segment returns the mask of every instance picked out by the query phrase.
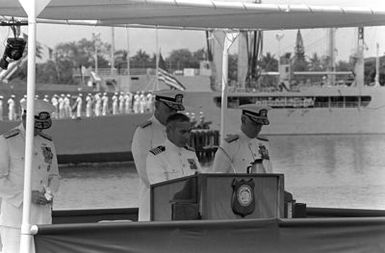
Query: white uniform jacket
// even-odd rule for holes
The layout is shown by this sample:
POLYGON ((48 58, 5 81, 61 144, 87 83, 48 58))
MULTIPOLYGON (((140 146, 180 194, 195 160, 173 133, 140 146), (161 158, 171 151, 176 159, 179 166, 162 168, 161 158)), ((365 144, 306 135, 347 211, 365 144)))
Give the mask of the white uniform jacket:
MULTIPOLYGON (((24 177, 25 147, 25 131, 23 126, 20 125, 0 137, 0 195, 2 199, 0 218, 0 225, 19 229, 22 222, 22 210, 24 177)), ((34 143, 32 163, 32 190, 43 191, 48 187, 53 195, 58 191, 59 185, 59 177, 58 166, 55 147, 49 136, 42 134, 34 137, 34 143)), ((52 208, 51 204, 43 205, 31 204, 31 224, 50 224, 52 220, 51 213, 52 208)))
POLYGON ((146 170, 146 160, 148 153, 151 149, 160 145, 164 144, 166 137, 166 127, 159 122, 153 115, 148 121, 146 121, 137 128, 134 134, 131 148, 136 168, 138 174, 140 179, 139 194, 139 221, 146 221, 150 220, 150 192, 149 183, 146 170))
POLYGON ((250 138, 241 131, 240 133, 229 137, 225 139, 225 140, 218 149, 215 155, 214 162, 212 167, 214 172, 233 173, 247 173, 247 167, 251 166, 254 161, 262 159, 262 165, 264 166, 259 166, 257 170, 252 172, 261 173, 272 173, 272 166, 269 153, 270 147, 268 139, 258 137, 256 138, 250 138))
POLYGON ((194 151, 187 148, 182 148, 178 147, 167 139, 164 144, 153 149, 149 152, 146 160, 148 177, 150 184, 153 184, 177 178, 192 175, 198 172, 202 171, 197 157, 194 151))

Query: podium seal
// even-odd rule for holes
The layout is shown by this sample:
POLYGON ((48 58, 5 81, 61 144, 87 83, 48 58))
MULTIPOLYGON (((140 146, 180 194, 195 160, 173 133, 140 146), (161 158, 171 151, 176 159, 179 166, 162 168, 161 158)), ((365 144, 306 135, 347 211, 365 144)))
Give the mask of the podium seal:
POLYGON ((232 198, 231 203, 233 212, 238 215, 244 217, 254 212, 255 208, 255 201, 254 188, 255 184, 252 178, 248 180, 241 179, 241 180, 234 179, 232 184, 233 190, 232 198))

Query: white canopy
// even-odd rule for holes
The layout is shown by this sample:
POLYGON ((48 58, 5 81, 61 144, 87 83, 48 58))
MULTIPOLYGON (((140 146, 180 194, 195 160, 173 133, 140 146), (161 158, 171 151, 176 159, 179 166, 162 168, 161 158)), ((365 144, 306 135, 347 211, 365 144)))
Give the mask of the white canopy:
MULTIPOLYGON (((385 9, 363 8, 356 8, 325 6, 291 5, 261 4, 204 0, 52 0, 38 17, 47 21, 65 21, 69 23, 81 23, 87 20, 96 25, 114 26, 133 25, 165 27, 177 27, 189 29, 216 28, 245 29, 262 29, 266 30, 285 29, 335 27, 348 27, 385 25, 385 9)), ((19 2, 15 0, 0 0, 0 16, 28 17, 19 2)))

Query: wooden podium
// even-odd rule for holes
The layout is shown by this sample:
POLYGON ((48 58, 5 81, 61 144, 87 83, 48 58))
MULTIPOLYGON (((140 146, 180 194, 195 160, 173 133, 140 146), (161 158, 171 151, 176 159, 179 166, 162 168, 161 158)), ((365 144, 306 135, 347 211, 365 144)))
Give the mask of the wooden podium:
POLYGON ((263 218, 278 218, 283 217, 284 207, 284 174, 216 174, 200 174, 176 179, 152 185, 151 186, 151 221, 158 221, 183 220, 202 219, 206 220, 217 219, 263 218))

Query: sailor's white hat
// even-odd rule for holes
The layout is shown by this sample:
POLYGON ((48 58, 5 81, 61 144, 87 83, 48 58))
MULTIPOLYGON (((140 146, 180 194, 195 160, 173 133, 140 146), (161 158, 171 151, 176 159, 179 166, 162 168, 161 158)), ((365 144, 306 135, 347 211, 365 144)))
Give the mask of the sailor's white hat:
POLYGON ((267 106, 259 106, 255 104, 244 104, 246 105, 242 105, 239 107, 242 111, 242 115, 245 115, 249 117, 250 119, 259 124, 265 125, 269 125, 270 123, 268 119, 267 113, 271 108, 267 106))
POLYGON ((184 108, 183 104, 183 101, 184 93, 180 91, 174 90, 161 90, 155 92, 155 99, 156 101, 160 101, 164 103, 168 106, 178 111, 182 111, 186 109, 184 108))
MULTIPOLYGON (((55 107, 51 104, 42 100, 36 99, 33 101, 35 102, 34 107, 34 115, 36 116, 40 116, 41 113, 48 113, 50 114, 55 111, 55 107)), ((20 103, 21 107, 23 111, 26 111, 27 107, 27 101, 25 100, 20 103)))

